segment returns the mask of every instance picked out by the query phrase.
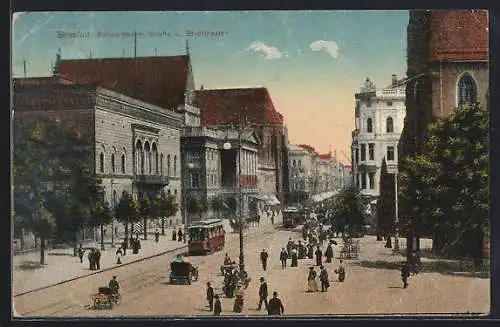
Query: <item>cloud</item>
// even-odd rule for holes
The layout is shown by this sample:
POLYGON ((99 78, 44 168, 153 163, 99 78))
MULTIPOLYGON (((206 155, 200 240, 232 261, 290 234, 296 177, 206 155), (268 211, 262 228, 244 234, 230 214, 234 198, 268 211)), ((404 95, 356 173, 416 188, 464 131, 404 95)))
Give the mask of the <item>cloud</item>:
POLYGON ((22 36, 19 40, 16 41, 17 44, 20 44, 24 42, 26 38, 35 33, 50 22, 51 21, 52 21, 54 17, 52 16, 50 16, 47 20, 43 21, 38 21, 36 22, 34 27, 28 32, 23 35, 22 36))
POLYGON ((323 50, 327 52, 331 57, 335 58, 335 59, 339 57, 339 48, 337 43, 333 41, 320 40, 316 40, 310 44, 310 47, 312 51, 321 51, 323 50))
POLYGON ((277 47, 269 46, 259 41, 255 41, 250 44, 246 49, 246 51, 249 51, 260 52, 263 59, 269 60, 273 60, 282 58, 287 56, 286 52, 281 52, 277 47))

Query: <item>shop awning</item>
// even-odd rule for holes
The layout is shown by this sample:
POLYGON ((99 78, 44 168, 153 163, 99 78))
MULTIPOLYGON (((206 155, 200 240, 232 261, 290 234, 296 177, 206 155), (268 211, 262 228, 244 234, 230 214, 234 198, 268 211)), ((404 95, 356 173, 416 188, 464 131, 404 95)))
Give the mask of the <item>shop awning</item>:
POLYGON ((269 197, 268 201, 265 203, 268 205, 276 205, 280 204, 280 202, 275 195, 270 195, 267 197, 269 197))

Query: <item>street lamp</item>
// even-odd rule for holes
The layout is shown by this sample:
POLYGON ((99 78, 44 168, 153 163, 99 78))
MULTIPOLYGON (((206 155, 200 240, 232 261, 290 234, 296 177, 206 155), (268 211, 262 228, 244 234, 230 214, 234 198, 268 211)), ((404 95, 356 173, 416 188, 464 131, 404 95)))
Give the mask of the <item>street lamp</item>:
MULTIPOLYGON (((184 243, 186 242, 187 238, 188 227, 188 223, 187 200, 187 191, 186 193, 187 187, 185 187, 184 194, 184 243)), ((187 170, 188 174, 194 167, 194 164, 191 162, 190 161, 187 165, 187 170)), ((189 176, 188 179, 189 182, 191 180, 189 176)))
MULTIPOLYGON (((239 259, 239 268, 242 277, 245 270, 244 259, 244 255, 243 232, 243 217, 242 219, 243 214, 242 209, 243 203, 242 199, 241 182, 241 145, 242 147, 241 140, 241 126, 238 125, 238 152, 239 150, 238 157, 238 199, 239 203, 238 207, 239 215, 239 246, 240 250, 239 259)), ((231 143, 226 142, 222 145, 224 150, 230 150, 232 147, 231 143)))

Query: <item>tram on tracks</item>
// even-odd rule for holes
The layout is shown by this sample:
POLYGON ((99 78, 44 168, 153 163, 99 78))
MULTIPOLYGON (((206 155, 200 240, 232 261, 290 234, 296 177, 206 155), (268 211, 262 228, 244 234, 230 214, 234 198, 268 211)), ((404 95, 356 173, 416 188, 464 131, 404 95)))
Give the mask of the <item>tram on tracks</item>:
POLYGON ((189 255, 207 254, 222 250, 225 245, 225 231, 223 225, 223 221, 219 219, 212 219, 192 223, 188 228, 188 233, 189 237, 188 248, 189 255))

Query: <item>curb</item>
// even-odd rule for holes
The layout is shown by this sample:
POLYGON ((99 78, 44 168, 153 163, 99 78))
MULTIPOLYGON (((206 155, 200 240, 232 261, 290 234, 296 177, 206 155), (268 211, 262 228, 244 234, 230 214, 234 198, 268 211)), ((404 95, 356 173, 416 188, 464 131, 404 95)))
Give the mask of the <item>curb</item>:
POLYGON ((133 264, 149 259, 164 255, 173 252, 186 248, 187 248, 187 244, 182 246, 174 249, 167 250, 153 255, 148 256, 135 260, 115 266, 102 269, 98 270, 98 271, 79 276, 52 284, 41 287, 20 293, 14 294, 13 297, 17 297, 25 295, 46 289, 66 283, 94 275, 115 269, 125 266, 133 264))

